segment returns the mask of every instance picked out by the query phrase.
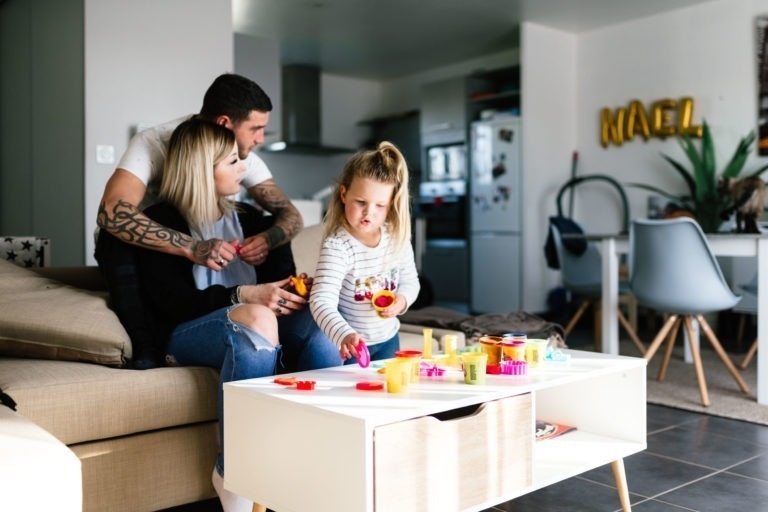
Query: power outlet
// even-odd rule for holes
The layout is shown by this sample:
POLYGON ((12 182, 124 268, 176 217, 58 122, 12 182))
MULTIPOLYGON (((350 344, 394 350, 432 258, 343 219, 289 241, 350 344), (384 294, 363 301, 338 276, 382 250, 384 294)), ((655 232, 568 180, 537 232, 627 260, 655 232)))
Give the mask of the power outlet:
POLYGON ((102 164, 115 164, 115 150, 114 146, 110 145, 96 145, 96 159, 97 163, 102 164))

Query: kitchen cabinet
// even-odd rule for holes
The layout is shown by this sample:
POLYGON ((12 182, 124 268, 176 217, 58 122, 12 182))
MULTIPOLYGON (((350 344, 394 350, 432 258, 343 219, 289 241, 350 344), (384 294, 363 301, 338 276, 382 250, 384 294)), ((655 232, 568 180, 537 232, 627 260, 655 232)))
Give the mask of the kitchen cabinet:
POLYGON ((466 86, 467 97, 466 102, 466 116, 469 122, 491 118, 495 114, 503 113, 520 115, 520 66, 513 66, 489 71, 476 72, 467 77, 466 86))
POLYGON ((424 147, 462 142, 466 140, 466 111, 465 107, 466 89, 466 77, 456 77, 424 84, 421 90, 421 129, 422 143, 424 147))
POLYGON ((419 180, 421 173, 421 143, 419 119, 421 114, 417 109, 405 112, 361 121, 357 124, 370 127, 370 135, 364 146, 369 149, 373 149, 382 141, 389 141, 398 147, 407 162, 412 180, 419 180))

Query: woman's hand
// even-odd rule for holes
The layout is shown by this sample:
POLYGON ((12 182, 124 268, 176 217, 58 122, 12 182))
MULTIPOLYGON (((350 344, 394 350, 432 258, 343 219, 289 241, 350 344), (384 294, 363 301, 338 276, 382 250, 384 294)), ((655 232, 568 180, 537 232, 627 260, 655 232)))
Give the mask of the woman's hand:
POLYGON ((406 310, 407 306, 407 302, 405 298, 402 294, 395 293, 395 299, 394 303, 384 310, 380 312, 380 316, 387 318, 394 317, 402 313, 406 310))
POLYGON ((357 346, 359 342, 363 341, 362 337, 356 333, 351 333, 342 340, 339 353, 341 358, 345 361, 351 357, 359 358, 359 354, 357 350, 357 346))
POLYGON ((274 312, 278 316, 291 314, 304 308, 308 302, 305 299, 293 293, 286 288, 291 279, 287 278, 286 279, 270 283, 242 286, 240 290, 240 297, 243 302, 247 303, 264 305, 274 312))

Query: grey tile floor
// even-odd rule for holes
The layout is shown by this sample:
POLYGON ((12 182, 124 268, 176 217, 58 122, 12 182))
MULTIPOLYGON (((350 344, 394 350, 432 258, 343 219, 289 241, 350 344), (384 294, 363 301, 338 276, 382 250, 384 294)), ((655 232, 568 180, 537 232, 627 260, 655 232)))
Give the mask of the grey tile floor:
MULTIPOLYGON (((647 411, 647 450, 626 458, 625 465, 632 509, 643 512, 678 512, 687 511, 708 512, 768 510, 768 427, 649 404, 647 411)), ((489 509, 485 512, 563 512, 611 512, 621 510, 611 467, 605 466, 489 509)))

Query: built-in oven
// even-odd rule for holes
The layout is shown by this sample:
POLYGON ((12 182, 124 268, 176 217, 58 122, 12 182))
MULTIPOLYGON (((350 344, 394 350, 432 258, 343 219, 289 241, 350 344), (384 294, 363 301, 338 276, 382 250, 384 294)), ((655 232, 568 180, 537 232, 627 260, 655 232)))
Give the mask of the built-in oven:
POLYGON ((441 303, 467 303, 469 294, 468 281, 468 252, 467 247, 468 223, 466 182, 463 178, 454 180, 428 181, 419 184, 419 199, 416 213, 417 225, 422 227, 417 230, 417 258, 420 262, 420 274, 428 279, 434 292, 435 300, 441 303))

